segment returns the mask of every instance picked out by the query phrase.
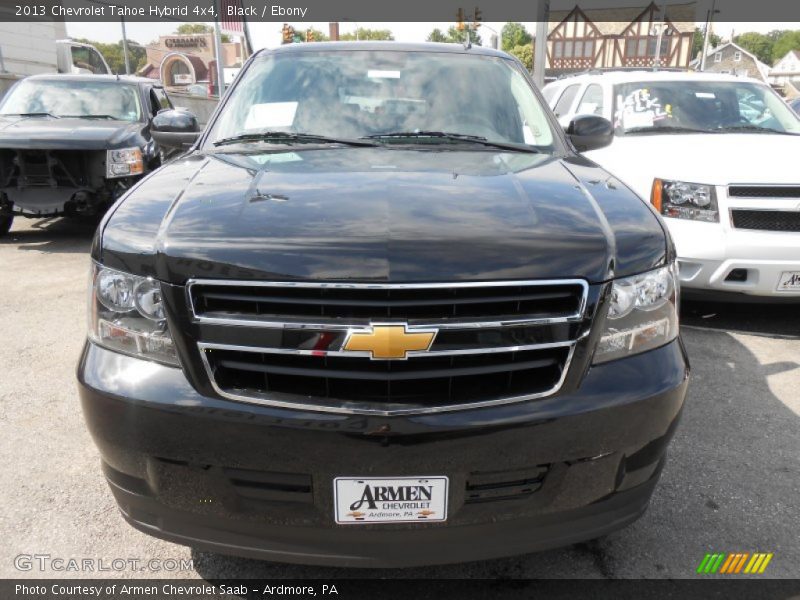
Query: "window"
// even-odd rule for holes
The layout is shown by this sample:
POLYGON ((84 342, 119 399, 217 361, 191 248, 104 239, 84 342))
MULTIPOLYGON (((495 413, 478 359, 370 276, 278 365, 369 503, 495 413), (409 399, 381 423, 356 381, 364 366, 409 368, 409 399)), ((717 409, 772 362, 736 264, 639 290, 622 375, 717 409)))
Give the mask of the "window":
MULTIPOLYGON (((671 40, 667 35, 662 35, 660 50, 660 54, 662 58, 669 55, 670 45, 671 40)), ((650 37, 648 43, 648 56, 652 56, 655 57, 658 44, 658 37, 650 37)))
POLYGON ((564 54, 565 58, 569 58, 573 57, 573 42, 571 41, 565 41, 564 54))
POLYGON ((97 51, 91 47, 85 46, 71 46, 72 65, 80 72, 95 74, 103 74, 107 73, 106 67, 97 51))
POLYGON ((574 57, 579 58, 583 56, 583 41, 581 40, 576 40, 574 44, 574 57))
POLYGON ((554 108, 554 112, 556 116, 562 116, 568 113, 574 99, 579 89, 580 85, 578 84, 574 84, 565 88, 565 89, 554 108))
POLYGON ((663 134, 669 134, 669 128, 675 127, 714 132, 736 132, 743 124, 785 132, 800 133, 800 120, 769 86, 744 80, 712 81, 682 79, 673 81, 643 81, 619 84, 614 87, 613 96, 616 100, 614 115, 618 133, 635 135, 643 130, 657 130, 664 127, 663 134))
POLYGON ((552 107, 552 101, 556 94, 559 88, 547 86, 542 90, 542 94, 546 102, 552 107))
POLYGON ((561 41, 556 41, 553 46, 554 50, 554 58, 561 58, 563 55, 563 42, 561 41))
POLYGON ((717 52, 714 56, 714 62, 721 62, 722 60, 722 56, 721 52, 717 52))
POLYGON ((4 97, 0 113, 5 114, 40 113, 49 113, 58 117, 83 117, 96 115, 109 116, 116 120, 133 122, 141 120, 141 109, 139 89, 136 85, 103 80, 95 81, 60 79, 54 78, 47 79, 25 79, 18 84, 4 97))
POLYGON ((598 115, 602 116, 603 112, 603 91, 601 86, 597 84, 591 84, 586 89, 579 103, 576 113, 578 115, 598 115))
POLYGON ((741 62, 742 54, 740 51, 736 51, 734 54, 734 61, 737 62, 741 62))
POLYGON ((153 114, 157 114, 159 110, 163 109, 172 108, 171 103, 163 88, 155 87, 151 89, 151 99, 153 114))
MULTIPOLYGON (((625 43, 625 58, 636 58, 655 57, 658 44, 658 36, 647 36, 645 37, 632 37, 627 39, 625 43)), ((661 42, 660 53, 661 57, 665 57, 669 55, 671 46, 671 38, 669 32, 666 30, 662 36, 661 42)))
POLYGON ((586 40, 584 43, 584 52, 583 56, 586 58, 592 58, 594 55, 594 40, 586 40))
MULTIPOLYGON (((545 147, 553 146, 554 136, 547 118, 549 112, 513 61, 499 57, 470 54, 400 51, 364 51, 277 53, 255 58, 246 71, 241 74, 208 138, 208 144, 221 139, 253 132, 274 131, 352 138, 390 133, 420 131, 443 131, 500 141, 530 144, 545 147), (469 115, 481 115, 479 120, 469 115)), ((419 144, 412 136, 386 139, 385 144, 419 144)), ((431 138, 423 143, 455 147, 451 140, 431 138)))

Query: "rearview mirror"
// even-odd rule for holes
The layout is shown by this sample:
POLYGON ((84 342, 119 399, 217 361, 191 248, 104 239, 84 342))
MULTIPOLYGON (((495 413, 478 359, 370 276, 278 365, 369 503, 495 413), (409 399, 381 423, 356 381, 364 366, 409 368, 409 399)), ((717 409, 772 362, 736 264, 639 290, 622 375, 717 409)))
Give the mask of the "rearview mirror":
POLYGON ((151 123, 151 134, 156 143, 164 147, 179 150, 185 150, 191 147, 199 137, 201 132, 196 116, 188 111, 169 109, 163 109, 154 116, 151 123))
POLYGON ((566 132, 572 143, 579 152, 584 152, 608 146, 613 140, 614 129, 612 123, 608 120, 602 117, 594 115, 581 115, 575 117, 570 123, 566 130, 566 132))

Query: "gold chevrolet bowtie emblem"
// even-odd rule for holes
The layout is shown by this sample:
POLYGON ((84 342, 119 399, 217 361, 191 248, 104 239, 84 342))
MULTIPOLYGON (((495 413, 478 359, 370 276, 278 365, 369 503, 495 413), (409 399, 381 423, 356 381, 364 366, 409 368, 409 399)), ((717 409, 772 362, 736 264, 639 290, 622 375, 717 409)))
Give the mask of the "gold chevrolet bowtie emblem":
POLYGON ((370 331, 350 331, 342 349, 349 351, 369 351, 372 359, 406 359, 408 351, 427 351, 430 347, 437 332, 436 330, 408 331, 406 325, 402 324, 393 325, 373 325, 370 331))

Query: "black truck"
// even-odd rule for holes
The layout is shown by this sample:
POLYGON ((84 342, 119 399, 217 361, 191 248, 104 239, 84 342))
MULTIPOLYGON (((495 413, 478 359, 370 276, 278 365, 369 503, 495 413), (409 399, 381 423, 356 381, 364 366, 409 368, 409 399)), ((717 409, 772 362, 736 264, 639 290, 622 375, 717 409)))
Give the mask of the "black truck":
POLYGON ((160 143, 189 150, 144 179, 107 213, 97 232, 92 252, 90 333, 77 370, 84 417, 102 456, 102 468, 126 521, 151 535, 208 550, 279 561, 365 567, 427 565, 517 554, 594 538, 629 524, 646 510, 682 410, 690 370, 678 329, 675 251, 659 215, 622 183, 578 153, 610 142, 613 126, 598 116, 577 117, 563 132, 519 61, 502 52, 459 45, 363 42, 288 45, 252 56, 202 134, 186 112, 164 111, 153 120, 153 135, 160 143))
POLYGON ((145 174, 160 166, 161 155, 150 134, 150 121, 159 110, 172 108, 169 98, 160 83, 148 79, 102 75, 36 75, 18 82, 0 102, 0 235, 9 232, 14 216, 37 217, 96 215, 103 211, 145 174))

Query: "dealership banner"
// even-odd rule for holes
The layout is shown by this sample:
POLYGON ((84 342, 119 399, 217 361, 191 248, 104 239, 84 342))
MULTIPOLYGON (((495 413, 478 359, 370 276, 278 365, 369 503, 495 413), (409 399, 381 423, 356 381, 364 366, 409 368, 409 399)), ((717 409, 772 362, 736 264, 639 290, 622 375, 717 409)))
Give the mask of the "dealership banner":
MULTIPOLYGON (((234 598, 253 600, 285 599, 386 600, 439 600, 445 598, 494 600, 498 598, 545 598, 552 600, 583 598, 612 598, 616 600, 699 599, 750 600, 754 598, 779 600, 797 597, 800 587, 797 580, 708 580, 585 580, 393 579, 344 579, 324 578, 299 580, 263 579, 220 580, 212 579, 178 580, 82 579, 0 580, 0 597, 4 600, 99 600, 230 600, 234 598)), ((346 570, 319 569, 321 578, 322 572, 357 575, 346 570)))
MULTIPOLYGON (((619 20, 618 11, 646 10, 652 3, 647 0, 538 0, 517 0, 405 0, 401 2, 366 0, 68 0, 0 0, 0 21, 57 20, 87 22, 119 21, 119 20, 148 22, 168 20, 208 22, 218 20, 230 31, 239 32, 242 20, 274 22, 293 21, 323 22, 352 21, 377 22, 406 22, 455 21, 457 15, 478 16, 477 20, 490 22, 509 21, 534 21, 546 5, 552 12, 569 11, 578 5, 581 10, 603 10, 607 16, 596 15, 593 20, 619 20)), ((756 21, 785 22, 800 21, 800 2, 780 0, 729 0, 718 3, 717 9, 725 12, 718 18, 727 21, 756 21)), ((694 21, 705 21, 709 9, 707 0, 671 0, 655 4, 666 8, 667 16, 672 8, 692 11, 694 21)))

